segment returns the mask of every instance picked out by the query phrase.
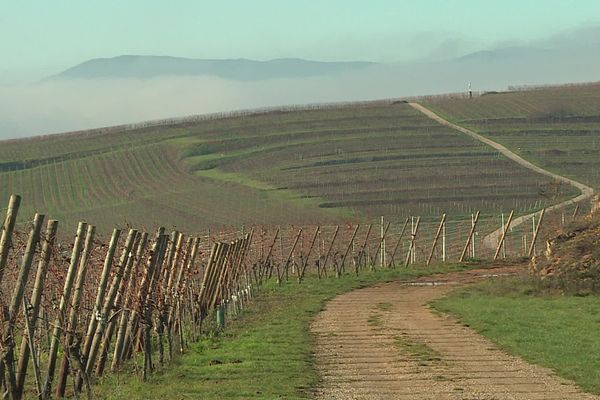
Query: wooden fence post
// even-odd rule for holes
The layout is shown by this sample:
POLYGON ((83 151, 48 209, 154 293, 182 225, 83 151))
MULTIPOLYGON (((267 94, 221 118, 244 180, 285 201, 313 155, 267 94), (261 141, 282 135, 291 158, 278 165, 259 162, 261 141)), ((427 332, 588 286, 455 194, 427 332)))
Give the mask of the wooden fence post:
POLYGON ((446 222, 444 222, 442 230, 442 262, 446 262, 446 222))
POLYGON ((302 266, 301 271, 299 271, 298 280, 299 284, 300 283, 304 277, 305 271, 308 264, 311 253, 318 234, 320 230, 320 226, 317 226, 307 254, 302 266))
POLYGON ((431 261, 438 241, 444 225, 445 223, 446 218, 446 214, 444 213, 441 220, 433 242, 429 256, 427 260, 426 265, 429 266, 431 261))
POLYGON ((514 209, 510 214, 507 222, 503 229, 502 235, 497 247, 493 260, 497 260, 498 256, 503 245, 506 237, 507 232, 509 228, 514 214, 514 209))
MULTIPOLYGON (((29 341, 35 332, 37 317, 39 314, 41 300, 50 259, 58 227, 58 221, 54 220, 49 220, 47 224, 40 261, 39 261, 34 285, 30 301, 30 310, 25 310, 25 317, 30 327, 22 339, 21 343, 19 361, 16 376, 18 393, 22 396, 24 389, 25 377, 27 372, 30 353, 33 357, 34 349, 29 346, 29 341)), ((34 369, 39 372, 39 366, 34 361, 34 369)), ((41 387, 38 387, 39 390, 41 395, 41 387)))
POLYGON ((102 342, 105 330, 109 322, 108 319, 113 311, 114 303, 123 275, 125 266, 125 263, 133 245, 137 232, 136 230, 130 229, 127 236, 121 257, 117 266, 116 270, 107 295, 104 301, 97 326, 93 337, 85 372, 89 375, 92 373, 101 343, 102 342))
POLYGON ((6 321, 3 321, 2 343, 7 347, 3 349, 2 360, 6 374, 6 378, 5 382, 12 399, 20 399, 14 366, 14 331, 20 309, 22 305, 28 278, 33 262, 36 247, 39 240, 41 228, 44 219, 44 215, 36 214, 34 218, 33 225, 29 235, 27 245, 24 253, 19 271, 8 310, 8 317, 6 321))
POLYGON ((420 215, 417 219, 416 224, 414 228, 414 231, 411 232, 411 240, 410 244, 405 263, 406 268, 407 267, 412 258, 414 261, 415 257, 413 253, 415 250, 415 244, 419 226, 420 224, 420 215))
POLYGON ((349 253, 353 246, 355 238, 360 227, 360 225, 357 225, 354 231, 350 240, 347 248, 342 259, 339 267, 336 271, 336 275, 339 279, 342 270, 345 270, 345 262, 349 253))
POLYGON ((322 268, 326 271, 326 266, 336 239, 340 228, 339 225, 337 225, 333 235, 333 237, 328 247, 328 249, 326 255, 325 255, 323 264, 322 268))
POLYGON ((394 247, 394 249, 391 255, 390 264, 389 262, 389 267, 395 266, 395 258, 397 251, 400 246, 403 237, 409 222, 410 218, 411 217, 407 217, 404 224, 398 239, 394 247))
MULTIPOLYGON (((261 284, 263 279, 264 278, 266 277, 266 269, 269 268, 269 263, 273 253, 273 250, 277 242, 278 237, 280 232, 280 227, 278 227, 276 231, 275 235, 267 253, 266 257, 264 259, 263 266, 259 272, 260 282, 261 284)), ((271 266, 270 271, 273 270, 271 266)), ((271 274, 269 271, 269 278, 271 274)))
MULTIPOLYGON (((472 249, 471 255, 474 260, 476 257, 476 237, 477 233, 475 229, 474 230, 473 234, 473 238, 471 241, 471 251, 472 249)), ((471 225, 473 226, 475 225, 474 216, 475 215, 471 214, 471 225)))
POLYGON ((132 261, 131 259, 132 267, 129 277, 128 287, 125 291, 125 296, 122 302, 121 311, 117 333, 117 338, 115 342, 112 365, 111 367, 112 371, 116 371, 123 357, 122 352, 123 344, 126 332, 126 326, 130 313, 130 309, 134 295, 134 276, 139 267, 148 241, 148 233, 143 232, 132 261))
POLYGON ((139 297, 140 303, 138 312, 139 311, 142 316, 144 325, 143 328, 143 337, 144 361, 142 373, 142 380, 146 381, 148 372, 150 372, 152 368, 151 356, 152 352, 150 336, 151 324, 152 307, 148 299, 151 280, 155 270, 161 257, 161 248, 164 248, 162 241, 164 240, 164 228, 160 227, 157 233, 155 242, 152 249, 152 254, 145 272, 145 274, 140 285, 139 297))
MULTIPOLYGON (((385 239, 388 231, 392 222, 388 221, 387 226, 383 227, 383 224, 382 227, 380 239, 380 243, 376 250, 376 252, 371 260, 371 266, 375 267, 374 266, 376 262, 377 257, 380 255, 380 251, 385 251, 385 239)), ((383 253, 381 259, 382 264, 380 265, 383 265, 384 260, 383 253)), ((383 219, 382 217, 382 221, 383 223, 383 219)))
POLYGON ((65 280, 62 297, 61 298, 57 316, 54 323, 54 328, 52 336, 51 345, 48 357, 48 365, 44 387, 43 397, 49 399, 56 366, 56 362, 60 340, 62 336, 65 319, 65 313, 68 302, 70 298, 73 284, 76 274, 83 243, 83 236, 87 226, 85 222, 80 222, 77 231, 72 253, 69 268, 65 280))
MULTIPOLYGON (((66 325, 65 337, 63 351, 63 356, 57 382, 56 391, 56 398, 64 397, 68 377, 69 373, 69 369, 73 369, 73 365, 70 361, 71 347, 74 346, 74 342, 81 298, 83 291, 89 257, 92 250, 95 228, 93 225, 88 225, 85 240, 83 251, 80 259, 77 276, 75 282, 75 288, 71 300, 71 307, 66 325)), ((89 383, 85 374, 83 377, 89 393, 90 388, 89 383)), ((78 373, 83 373, 84 371, 79 370, 78 373)), ((79 349, 76 353, 80 353, 79 349)))
MULTIPOLYGON (((120 312, 123 316, 126 306, 125 301, 130 294, 126 291, 134 288, 134 283, 131 278, 133 267, 137 270, 140 263, 140 259, 135 259, 140 250, 141 240, 143 235, 138 233, 135 238, 132 246, 124 261, 125 265, 122 276, 113 305, 114 310, 105 329, 104 337, 100 346, 100 350, 97 364, 95 374, 99 376, 103 375, 105 366, 112 341, 112 337, 117 327, 116 315, 120 312)), ((120 319, 119 324, 120 327, 120 319)))
POLYGON ((572 215, 572 220, 576 220, 575 219, 577 216, 580 209, 580 204, 578 204, 580 203, 576 204, 576 206, 572 215))
MULTIPOLYGON (((84 348, 82 354, 82 358, 86 364, 84 373, 88 373, 89 356, 98 322, 101 318, 101 311, 103 303, 105 299, 105 294, 115 253, 117 248, 121 230, 115 228, 112 233, 102 270, 96 296, 94 308, 91 314, 90 319, 86 333, 84 344, 84 348)), ((80 391, 84 376, 81 372, 78 376, 75 387, 77 391, 80 391)))
MULTIPOLYGON (((303 228, 300 228, 296 237, 294 241, 291 249, 286 260, 285 264, 284 264, 282 269, 287 270, 290 261, 292 257, 303 230, 303 228)), ((279 276, 279 270, 278 273, 277 283, 281 285, 281 280, 283 276, 279 276)), ((283 270, 282 273, 283 275, 283 270)))
POLYGON ((369 239, 372 228, 372 224, 369 224, 368 227, 366 235, 363 243, 360 249, 358 256, 358 262, 356 267, 356 271, 357 275, 363 258, 365 258, 365 264, 366 262, 366 257, 365 250, 368 244, 368 239, 369 239))
POLYGON ((535 248, 535 244, 538 236, 539 230, 543 220, 543 218, 545 214, 545 207, 541 212, 532 240, 527 255, 530 259, 532 256, 533 252, 535 248))
POLYGON ((470 244, 474 234, 478 220, 479 220, 480 213, 478 210, 473 220, 472 221, 471 228, 468 236, 467 241, 459 259, 459 262, 463 262, 467 253, 470 244))
POLYGON ((95 371, 96 376, 102 376, 104 371, 105 365, 109 355, 110 346, 112 341, 112 337, 117 323, 116 315, 122 311, 125 292, 130 282, 130 276, 134 263, 134 258, 141 240, 141 234, 135 230, 133 242, 130 249, 127 253, 123 253, 120 262, 124 266, 113 303, 111 313, 107 315, 107 323, 105 327, 103 337, 99 348, 98 359, 95 371))
POLYGON ((17 195, 11 195, 6 215, 5 221, 2 227, 2 233, 0 237, 0 283, 2 280, 7 261, 11 245, 11 240, 21 200, 21 197, 17 195))
POLYGON ((390 225, 390 222, 388 222, 388 226, 384 228, 384 216, 381 216, 381 220, 380 245, 380 255, 381 253, 380 262, 380 268, 383 268, 385 265, 385 235, 390 225))

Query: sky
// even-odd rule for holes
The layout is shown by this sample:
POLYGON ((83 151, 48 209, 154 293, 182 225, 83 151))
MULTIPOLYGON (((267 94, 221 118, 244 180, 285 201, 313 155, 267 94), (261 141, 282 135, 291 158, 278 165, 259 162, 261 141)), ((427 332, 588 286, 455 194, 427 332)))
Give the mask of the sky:
POLYGON ((0 0, 0 84, 25 82, 51 75, 88 59, 129 54, 168 55, 195 58, 246 58, 262 60, 285 57, 295 57, 318 60, 362 60, 384 62, 397 62, 451 58, 482 49, 541 41, 557 33, 589 26, 600 26, 600 0, 373 0, 221 0, 170 1, 156 0, 44 0, 32 1, 0 0))
POLYGON ((463 91, 472 80, 475 91, 504 90, 510 85, 600 81, 600 0, 193 0, 0 0, 0 139, 21 137, 189 115, 296 104, 366 100, 463 91), (323 61, 371 61, 383 63, 357 73, 290 79, 271 79, 247 82, 204 76, 162 76, 151 79, 49 80, 44 79, 90 59, 115 57, 120 55, 163 55, 193 58, 270 60, 276 58, 300 58, 323 61))

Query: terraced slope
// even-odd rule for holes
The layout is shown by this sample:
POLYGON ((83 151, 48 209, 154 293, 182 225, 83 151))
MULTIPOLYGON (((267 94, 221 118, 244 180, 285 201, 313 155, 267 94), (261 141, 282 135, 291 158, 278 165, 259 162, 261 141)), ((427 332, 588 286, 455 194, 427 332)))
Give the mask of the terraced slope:
POLYGON ((565 195, 563 188, 553 187, 553 182, 528 171, 503 158, 494 150, 460 133, 430 120, 406 104, 392 104, 254 117, 242 128, 221 131, 214 140, 198 144, 194 149, 201 154, 188 159, 199 174, 225 180, 246 177, 269 184, 273 187, 284 188, 318 199, 319 206, 329 208, 350 208, 360 215, 372 216, 423 215, 433 214, 438 216, 444 211, 455 215, 479 209, 485 212, 496 212, 513 208, 523 211, 565 195))
POLYGON ((491 94, 472 99, 432 99, 422 103, 437 113, 459 125, 467 127, 504 145, 524 158, 546 169, 583 182, 597 189, 600 188, 600 83, 578 86, 549 88, 537 90, 491 94))
POLYGON ((36 211, 45 212, 73 227, 78 219, 94 221, 104 233, 115 224, 133 223, 150 227, 158 224, 173 225, 191 232, 232 224, 252 223, 279 224, 343 221, 378 217, 401 218, 407 215, 440 215, 443 211, 456 216, 478 209, 485 213, 496 213, 514 208, 519 214, 547 205, 574 194, 572 189, 516 165, 482 143, 432 121, 404 103, 390 104, 374 104, 267 113, 176 124, 169 126, 88 134, 62 135, 1 143, 0 149, 0 204, 4 204, 10 193, 21 193, 25 198, 23 215, 36 211))
POLYGON ((13 142, 0 150, 12 154, 13 164, 0 173, 0 199, 7 199, 10 193, 23 193, 23 219, 35 211, 43 212, 60 220, 62 226, 75 228, 77 220, 87 220, 99 225, 100 231, 106 234, 111 227, 130 224, 152 228, 159 224, 192 232, 200 232, 212 226, 220 227, 248 223, 281 223, 284 219, 290 223, 298 223, 316 218, 329 220, 329 214, 318 209, 307 209, 294 203, 264 195, 260 191, 237 184, 205 179, 194 175, 182 161, 181 148, 173 137, 177 129, 161 129, 155 137, 155 132, 130 132, 111 135, 99 139, 95 137, 74 137, 66 140, 58 135, 59 146, 53 142, 54 138, 32 141, 33 150, 24 142, 13 142), (20 146, 26 160, 19 165, 20 146))

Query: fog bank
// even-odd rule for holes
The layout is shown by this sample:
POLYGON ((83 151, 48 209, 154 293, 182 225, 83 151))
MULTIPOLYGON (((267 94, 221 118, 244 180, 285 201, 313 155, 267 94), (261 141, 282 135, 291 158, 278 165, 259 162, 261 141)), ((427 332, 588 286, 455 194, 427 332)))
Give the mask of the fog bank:
POLYGON ((512 84, 537 84, 600 81, 600 51, 558 50, 552 51, 522 48, 508 48, 490 52, 483 52, 444 62, 380 65, 353 72, 321 77, 248 81, 237 81, 205 76, 193 77, 159 77, 151 79, 82 79, 47 81, 25 85, 0 86, 0 139, 22 137, 173 117, 280 105, 365 100, 462 91, 466 90, 467 82, 472 81, 474 90, 501 90, 512 84))

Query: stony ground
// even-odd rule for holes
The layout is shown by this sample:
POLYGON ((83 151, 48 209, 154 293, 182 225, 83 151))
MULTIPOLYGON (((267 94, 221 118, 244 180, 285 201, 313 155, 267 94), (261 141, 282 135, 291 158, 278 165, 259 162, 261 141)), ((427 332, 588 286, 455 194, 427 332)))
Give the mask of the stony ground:
POLYGON ((318 399, 474 399, 482 400, 503 399, 598 399, 598 397, 583 393, 572 383, 558 377, 551 371, 506 354, 489 341, 450 317, 437 314, 427 306, 429 302, 444 295, 457 286, 493 276, 516 273, 519 267, 501 267, 503 268, 470 271, 426 278, 412 282, 394 282, 357 290, 337 297, 328 303, 325 310, 318 315, 311 328, 316 337, 315 357, 322 381, 315 394, 318 399))

